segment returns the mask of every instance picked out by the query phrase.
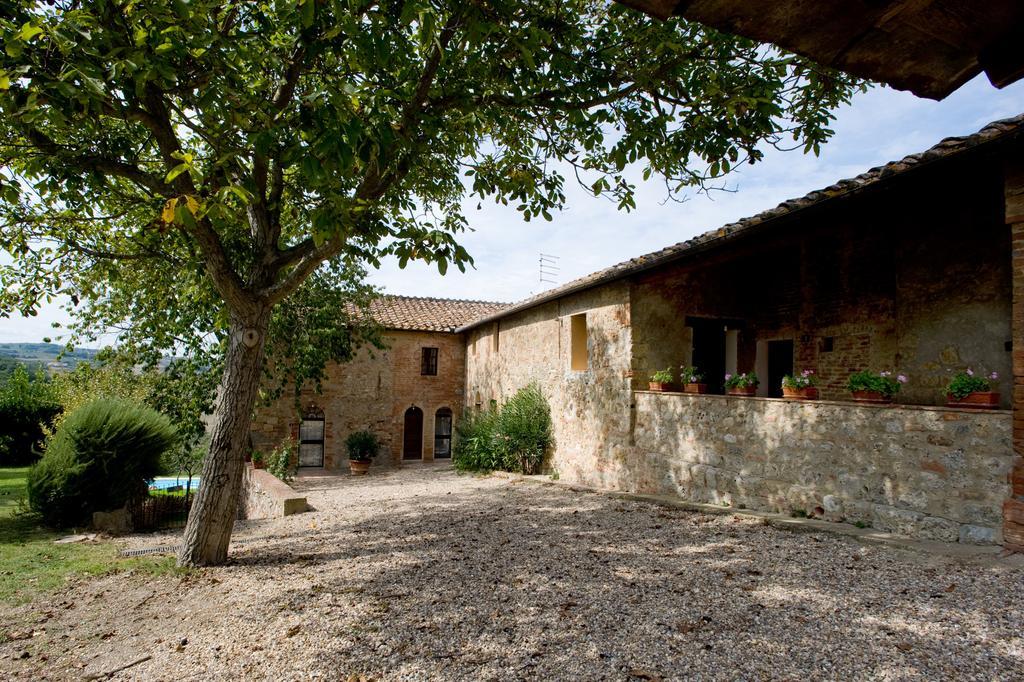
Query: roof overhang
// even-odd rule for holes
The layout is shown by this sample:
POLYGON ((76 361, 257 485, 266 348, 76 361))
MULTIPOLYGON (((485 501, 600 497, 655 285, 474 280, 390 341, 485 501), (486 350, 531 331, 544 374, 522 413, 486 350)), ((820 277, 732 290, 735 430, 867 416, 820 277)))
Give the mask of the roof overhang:
POLYGON ((726 32, 769 43, 813 59, 819 63, 931 99, 942 100, 983 70, 994 86, 1001 88, 1024 77, 1024 2, 1020 0, 987 0, 983 2, 965 2, 961 0, 728 0, 616 0, 621 3, 662 19, 677 15, 726 32))

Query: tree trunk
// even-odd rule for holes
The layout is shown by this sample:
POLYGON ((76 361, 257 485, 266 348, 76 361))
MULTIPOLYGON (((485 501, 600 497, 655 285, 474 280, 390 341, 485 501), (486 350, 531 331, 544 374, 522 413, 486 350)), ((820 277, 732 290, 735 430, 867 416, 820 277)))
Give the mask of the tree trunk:
POLYGON ((269 324, 270 310, 266 309, 245 318, 232 318, 231 331, 219 393, 209 454, 204 463, 199 486, 189 516, 178 560, 180 566, 200 566, 219 565, 226 561, 230 538, 237 512, 246 451, 254 406, 258 391, 264 359, 264 344, 269 324))

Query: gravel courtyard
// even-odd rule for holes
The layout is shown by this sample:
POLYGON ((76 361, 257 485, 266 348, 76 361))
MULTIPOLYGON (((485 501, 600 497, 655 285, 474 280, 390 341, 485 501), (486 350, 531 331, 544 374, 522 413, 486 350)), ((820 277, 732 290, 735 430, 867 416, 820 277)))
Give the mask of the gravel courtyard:
MULTIPOLYGON (((0 679, 87 679, 150 655, 151 659, 114 675, 111 679, 414 679, 418 680, 899 679, 1024 679, 1024 571, 1016 563, 983 567, 857 544, 825 534, 791 533, 730 516, 709 516, 548 486, 458 474, 445 467, 411 466, 366 477, 308 477, 298 482, 316 511, 282 520, 240 523, 229 566, 160 579, 124 574, 77 582, 54 596, 6 614, 7 625, 36 631, 33 638, 0 644, 0 679)), ((128 540, 137 547, 175 540, 150 536, 128 540)))

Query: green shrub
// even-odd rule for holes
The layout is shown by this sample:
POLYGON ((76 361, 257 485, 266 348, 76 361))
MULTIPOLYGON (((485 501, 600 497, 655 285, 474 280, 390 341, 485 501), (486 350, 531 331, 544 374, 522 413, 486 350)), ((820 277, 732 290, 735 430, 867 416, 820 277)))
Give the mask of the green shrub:
POLYGON ((41 515, 48 525, 59 527, 88 525, 94 511, 108 511, 122 507, 132 496, 145 494, 147 481, 160 472, 162 455, 175 444, 176 434, 168 419, 152 409, 117 400, 96 400, 67 415, 50 441, 43 457, 29 472, 28 493, 30 506, 41 515))
POLYGON ((351 433, 346 440, 346 446, 349 459, 355 461, 361 461, 365 462, 370 461, 378 455, 381 447, 380 439, 372 432, 363 430, 351 433))
POLYGON ((550 409, 539 387, 535 384, 530 384, 519 391, 498 409, 470 412, 457 425, 453 458, 456 468, 466 471, 480 471, 503 470, 529 474, 539 473, 543 465, 544 457, 551 443, 551 424, 550 409))
POLYGON ((502 451, 502 462, 504 470, 528 474, 540 473, 545 455, 551 442, 551 423, 550 408, 538 385, 533 383, 520 390, 501 407, 498 417, 497 441, 502 451))
POLYGON ((495 448, 495 441, 498 412, 493 406, 487 409, 471 410, 456 425, 453 449, 453 463, 456 469, 464 471, 489 471, 500 468, 500 451, 495 448))
POLYGON ((45 427, 62 412, 52 385, 41 371, 32 376, 21 365, 0 385, 0 467, 26 466, 38 460, 45 436, 45 427))
POLYGON ((296 445, 291 439, 286 439, 279 444, 270 454, 267 458, 267 465, 266 470, 271 474, 280 480, 286 483, 290 483, 293 479, 297 470, 296 445))

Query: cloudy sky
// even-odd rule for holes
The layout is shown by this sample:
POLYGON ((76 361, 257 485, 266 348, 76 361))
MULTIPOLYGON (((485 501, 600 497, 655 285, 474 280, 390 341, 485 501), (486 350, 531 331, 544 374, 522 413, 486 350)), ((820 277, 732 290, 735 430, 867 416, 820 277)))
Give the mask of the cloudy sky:
MULTIPOLYGON (((652 181, 639 187, 636 210, 630 213, 618 212, 610 203, 592 197, 574 185, 568 186, 566 210, 554 216, 554 221, 524 223, 513 208, 486 204, 478 212, 474 201, 468 214, 473 230, 461 239, 475 260, 475 267, 464 274, 452 269, 442 278, 434 268, 416 263, 400 269, 395 262, 386 262, 370 279, 388 293, 514 302, 554 285, 539 283, 538 260, 540 252, 559 256, 558 284, 657 249, 761 211, 886 162, 928 148, 944 137, 973 133, 991 121, 1024 112, 1024 80, 1002 90, 993 89, 982 75, 939 104, 880 86, 856 97, 852 103, 837 112, 834 138, 823 148, 819 158, 799 152, 770 152, 762 163, 744 167, 729 178, 730 192, 690 196, 685 203, 665 202, 664 186, 652 181)), ((32 342, 55 335, 50 323, 65 317, 56 305, 31 318, 0 319, 0 342, 32 342)))

